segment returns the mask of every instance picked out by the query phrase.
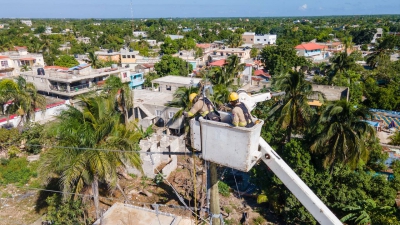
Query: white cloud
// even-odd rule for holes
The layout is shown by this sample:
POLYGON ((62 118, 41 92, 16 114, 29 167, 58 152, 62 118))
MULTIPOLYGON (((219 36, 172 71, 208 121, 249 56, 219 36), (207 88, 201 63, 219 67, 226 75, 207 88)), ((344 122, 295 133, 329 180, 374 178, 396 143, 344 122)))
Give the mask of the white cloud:
POLYGON ((305 11, 307 8, 307 4, 305 4, 301 6, 300 5, 299 10, 305 11))

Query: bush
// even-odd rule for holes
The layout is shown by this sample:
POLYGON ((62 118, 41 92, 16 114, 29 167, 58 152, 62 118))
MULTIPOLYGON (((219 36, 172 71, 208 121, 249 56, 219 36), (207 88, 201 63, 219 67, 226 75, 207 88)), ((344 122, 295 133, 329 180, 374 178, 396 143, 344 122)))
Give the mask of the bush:
POLYGON ((37 176, 36 167, 37 169, 37 163, 35 164, 29 165, 29 162, 24 158, 12 158, 12 159, 5 161, 3 160, 0 166, 0 184, 9 184, 14 183, 19 185, 23 185, 27 183, 31 177, 33 177, 37 176))
POLYGON ((230 194, 230 187, 225 183, 221 181, 219 181, 218 184, 219 193, 223 195, 224 197, 228 197, 230 194))
POLYGON ((83 204, 81 200, 70 200, 67 202, 62 202, 60 195, 55 194, 46 199, 46 203, 49 205, 47 215, 45 219, 55 225, 68 224, 91 224, 95 222, 85 216, 86 205, 83 204))

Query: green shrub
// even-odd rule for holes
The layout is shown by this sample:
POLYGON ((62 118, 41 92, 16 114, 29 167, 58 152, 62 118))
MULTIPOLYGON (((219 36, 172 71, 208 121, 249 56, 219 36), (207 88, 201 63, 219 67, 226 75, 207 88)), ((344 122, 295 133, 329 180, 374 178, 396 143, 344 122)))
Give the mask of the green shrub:
POLYGON ((253 221, 255 225, 260 225, 264 224, 266 220, 261 216, 259 216, 255 218, 254 217, 253 221))
POLYGON ((24 158, 15 158, 11 159, 6 162, 4 161, 0 166, 0 184, 7 184, 14 183, 19 185, 23 185, 27 183, 32 176, 37 176, 36 170, 37 166, 37 163, 32 166, 30 166, 28 161, 24 158))
POLYGON ((219 181, 218 184, 219 193, 223 195, 224 197, 228 197, 230 194, 230 187, 225 183, 221 181, 219 181))

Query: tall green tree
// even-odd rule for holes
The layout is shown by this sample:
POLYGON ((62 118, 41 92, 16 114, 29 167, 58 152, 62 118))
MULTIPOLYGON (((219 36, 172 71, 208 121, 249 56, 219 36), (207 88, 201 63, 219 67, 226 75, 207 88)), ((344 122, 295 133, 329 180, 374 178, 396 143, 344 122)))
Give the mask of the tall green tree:
MULTIPOLYGON (((40 168, 41 174, 48 177, 59 176, 61 188, 64 192, 80 193, 86 187, 91 186, 93 193, 93 198, 96 211, 96 217, 100 218, 99 197, 99 182, 106 183, 111 188, 119 186, 117 172, 118 168, 125 166, 128 163, 137 168, 141 169, 141 161, 139 156, 136 152, 140 134, 127 130, 125 126, 121 123, 121 115, 115 110, 116 104, 113 96, 104 97, 102 96, 95 96, 97 97, 81 98, 83 105, 82 111, 72 107, 58 115, 59 122, 54 125, 52 131, 58 147, 54 147, 47 151, 43 156, 40 168), (118 150, 120 151, 93 150, 81 149, 88 148, 118 150)), ((68 200, 71 195, 66 194, 64 199, 68 200)))
POLYGON ((365 140, 376 137, 373 129, 367 122, 363 121, 369 118, 369 112, 363 108, 355 108, 349 103, 344 100, 328 105, 321 115, 318 122, 323 126, 322 130, 316 137, 314 143, 311 147, 311 151, 321 154, 324 157, 323 166, 332 168, 333 165, 338 164, 347 164, 354 168, 357 166, 360 161, 366 162, 368 158, 369 153, 365 147, 365 140))
POLYGON ((155 64, 155 70, 160 76, 173 75, 187 76, 189 74, 193 71, 193 66, 189 63, 182 59, 168 55, 164 55, 159 62, 155 64))
POLYGON ((276 117, 278 122, 282 129, 286 130, 287 134, 287 140, 290 141, 293 131, 302 133, 310 121, 312 117, 314 112, 311 108, 308 103, 308 98, 313 97, 318 97, 321 101, 324 97, 323 94, 319 92, 313 91, 311 83, 305 80, 305 76, 300 72, 292 71, 285 75, 278 76, 274 78, 275 82, 275 86, 280 90, 285 92, 282 104, 278 101, 272 109, 270 113, 273 117, 276 117))

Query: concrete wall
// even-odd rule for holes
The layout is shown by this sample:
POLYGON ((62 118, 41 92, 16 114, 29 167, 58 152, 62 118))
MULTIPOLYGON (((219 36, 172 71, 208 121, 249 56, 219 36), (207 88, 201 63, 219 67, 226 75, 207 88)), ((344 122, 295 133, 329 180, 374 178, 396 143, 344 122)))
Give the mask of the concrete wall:
MULTIPOLYGON (((143 175, 149 178, 154 178, 158 172, 156 169, 161 165, 166 165, 162 168, 158 168, 161 170, 162 174, 168 177, 170 173, 174 171, 177 167, 177 155, 168 155, 154 154, 150 155, 144 154, 139 154, 142 162, 143 175)), ((154 134, 146 140, 141 140, 139 144, 141 152, 179 152, 183 151, 182 148, 185 148, 184 143, 183 136, 180 137, 154 134)), ((138 176, 142 176, 141 172, 137 169, 133 167, 128 165, 127 168, 127 172, 138 175, 138 176)))
MULTIPOLYGON (((35 116, 33 122, 46 122, 46 121, 54 119, 55 116, 59 115, 61 111, 68 109, 67 105, 69 105, 69 101, 63 101, 63 102, 52 104, 47 106, 47 109, 43 112, 44 111, 39 111, 35 112, 35 116)), ((14 114, 9 116, 9 123, 13 124, 14 127, 17 127, 21 121, 22 117, 18 116, 14 114)), ((7 119, 6 118, 0 120, 0 126, 1 126, 7 123, 7 119)))

